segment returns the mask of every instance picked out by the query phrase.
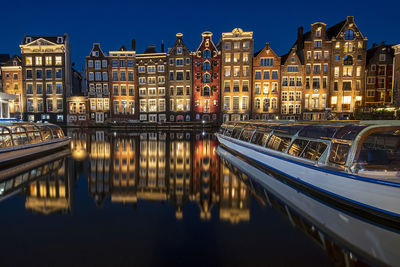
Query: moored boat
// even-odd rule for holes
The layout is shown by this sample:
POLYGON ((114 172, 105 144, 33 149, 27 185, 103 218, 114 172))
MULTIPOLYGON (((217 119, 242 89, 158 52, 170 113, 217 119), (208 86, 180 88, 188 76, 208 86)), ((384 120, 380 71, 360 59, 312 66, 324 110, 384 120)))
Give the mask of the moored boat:
POLYGON ((238 156, 265 171, 272 173, 287 183, 305 192, 368 218, 380 221, 391 222, 399 225, 400 219, 400 121, 338 121, 334 122, 303 123, 297 122, 227 122, 222 125, 217 135, 221 145, 238 156))
POLYGON ((65 136, 64 133, 60 127, 56 125, 47 123, 43 124, 35 123, 16 122, 14 123, 0 123, 0 166, 3 167, 26 159, 30 159, 34 156, 37 156, 67 146, 70 142, 70 138, 65 136))

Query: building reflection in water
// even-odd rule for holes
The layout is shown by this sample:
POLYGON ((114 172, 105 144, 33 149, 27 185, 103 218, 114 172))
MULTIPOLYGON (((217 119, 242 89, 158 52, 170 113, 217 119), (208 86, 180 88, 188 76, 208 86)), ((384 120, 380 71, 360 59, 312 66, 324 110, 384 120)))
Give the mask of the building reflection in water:
POLYGON ((110 183, 110 154, 111 156, 110 147, 110 135, 105 135, 105 131, 96 131, 91 134, 90 143, 90 150, 89 154, 90 166, 90 170, 88 180, 89 190, 89 194, 93 197, 95 201, 97 206, 101 207, 103 205, 106 198, 111 192, 110 183))
POLYGON ((193 156, 193 189, 192 200, 196 201, 200 208, 200 218, 208 221, 211 217, 211 210, 215 204, 219 202, 219 159, 216 150, 218 143, 213 134, 201 133, 196 133, 193 142, 194 151, 193 156))
POLYGON ((169 188, 168 192, 169 196, 169 200, 175 205, 176 209, 176 219, 182 219, 183 215, 183 208, 190 198, 191 192, 191 187, 192 161, 191 154, 192 156, 191 141, 191 133, 170 133, 169 152, 169 180, 168 182, 169 188))
POLYGON ((220 217, 221 220, 227 220, 233 223, 238 223, 241 221, 249 221, 250 217, 250 200, 248 191, 247 187, 241 179, 236 175, 221 161, 221 192, 222 194, 219 207, 220 217))
POLYGON ((31 177, 27 178, 30 180, 34 179, 34 181, 30 182, 26 194, 26 200, 25 205, 26 209, 43 214, 60 213, 71 213, 71 189, 70 180, 67 173, 67 158, 62 158, 64 159, 57 160, 34 169, 27 173, 27 175, 36 177, 35 178, 31 177))
POLYGON ((138 154, 137 137, 120 135, 113 138, 112 141, 113 145, 112 160, 113 164, 112 171, 112 185, 111 200, 112 202, 131 203, 137 203, 136 179, 138 176, 138 163, 137 156, 138 154))
POLYGON ((74 142, 72 154, 78 158, 83 157, 85 144, 90 144, 89 159, 90 163, 89 186, 89 193, 94 199, 98 206, 102 206, 106 197, 111 196, 111 202, 137 205, 139 200, 163 201, 170 201, 175 207, 175 215, 177 219, 183 219, 183 210, 186 204, 191 201, 197 202, 202 220, 210 220, 213 207, 220 207, 220 219, 235 223, 250 220, 249 203, 250 197, 244 184, 226 168, 221 165, 216 150, 218 143, 213 134, 208 133, 176 132, 167 133, 163 132, 141 133, 96 131, 95 134, 88 134, 90 140, 79 142, 74 142))
POLYGON ((139 200, 162 201, 169 201, 175 208, 175 215, 178 220, 182 219, 184 215, 184 207, 190 202, 196 202, 199 209, 200 219, 205 220, 211 219, 211 212, 214 207, 219 208, 219 219, 235 223, 250 220, 249 203, 250 197, 244 184, 221 163, 216 152, 218 142, 213 134, 188 132, 154 133, 111 132, 99 130, 68 129, 68 134, 71 138, 71 157, 41 167, 31 171, 36 174, 34 179, 21 177, 13 183, 7 182, 0 183, 0 198, 9 189, 25 182, 25 188, 29 182, 25 208, 48 214, 60 210, 71 211, 71 184, 87 172, 88 186, 88 192, 98 207, 102 207, 109 197, 112 203, 132 204, 136 206, 139 200))

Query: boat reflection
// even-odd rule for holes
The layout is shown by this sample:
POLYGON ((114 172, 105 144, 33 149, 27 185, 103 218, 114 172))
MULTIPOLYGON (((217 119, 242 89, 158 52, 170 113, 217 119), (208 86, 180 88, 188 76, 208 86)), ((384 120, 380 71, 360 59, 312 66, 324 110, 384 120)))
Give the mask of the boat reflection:
POLYGON ((332 259, 337 265, 344 266, 383 265, 397 265, 400 260, 400 256, 398 252, 400 245, 400 235, 398 231, 381 225, 370 223, 343 211, 330 206, 303 193, 254 167, 238 158, 223 148, 219 147, 217 152, 226 166, 246 183, 252 192, 261 202, 272 207, 289 220, 293 226, 297 228, 315 241, 332 259))
POLYGON ((68 160, 66 156, 71 152, 68 149, 48 156, 26 163, 31 169, 25 171, 26 167, 21 167, 21 171, 18 175, 14 175, 7 177, 3 176, 0 182, 0 202, 15 194, 22 193, 26 195, 25 206, 26 209, 36 213, 48 214, 53 213, 71 213, 71 193, 70 180, 68 174, 68 160))

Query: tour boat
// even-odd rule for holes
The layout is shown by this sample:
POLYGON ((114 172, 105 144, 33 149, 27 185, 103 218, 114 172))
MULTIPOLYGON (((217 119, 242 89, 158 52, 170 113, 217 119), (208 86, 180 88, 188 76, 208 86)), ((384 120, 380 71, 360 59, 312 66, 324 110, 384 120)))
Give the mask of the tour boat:
POLYGON ((344 211, 306 194, 294 187, 290 186, 276 178, 237 157, 220 146, 216 151, 223 163, 232 173, 246 184, 254 196, 264 205, 270 206, 288 219, 292 225, 313 239, 329 256, 334 258, 336 263, 349 263, 345 266, 394 266, 400 262, 400 254, 397 250, 400 246, 400 231, 385 226, 377 223, 372 223, 360 217, 344 211))
POLYGON ((280 121, 250 122, 229 122, 223 123, 217 135, 221 145, 232 153, 256 167, 272 174, 288 184, 300 190, 330 203, 367 218, 389 223, 400 229, 400 121, 354 121, 310 122, 280 121))
POLYGON ((28 159, 32 159, 32 156, 37 156, 45 154, 49 152, 69 145, 70 138, 65 136, 62 130, 59 126, 47 123, 43 124, 39 123, 15 122, 11 123, 0 123, 0 165, 1 167, 28 159))

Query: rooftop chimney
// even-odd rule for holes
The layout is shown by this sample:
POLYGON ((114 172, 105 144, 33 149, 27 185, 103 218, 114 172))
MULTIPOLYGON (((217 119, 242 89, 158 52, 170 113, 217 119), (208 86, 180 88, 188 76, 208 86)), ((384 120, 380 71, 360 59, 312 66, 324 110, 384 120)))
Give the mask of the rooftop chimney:
POLYGON ((301 26, 298 28, 297 41, 297 48, 298 50, 302 50, 304 46, 302 45, 304 45, 303 38, 303 26, 301 26))
POLYGON ((136 40, 134 39, 133 38, 131 44, 132 42, 132 51, 136 51, 136 40))
POLYGON ((164 53, 164 44, 162 40, 161 45, 161 53, 164 53))
POLYGON ((346 19, 349 23, 354 23, 354 16, 347 16, 346 19))

